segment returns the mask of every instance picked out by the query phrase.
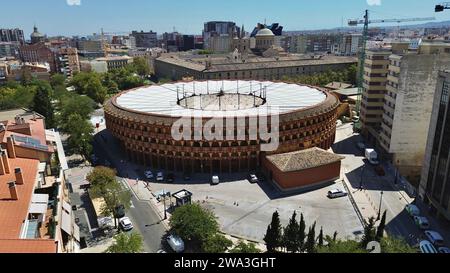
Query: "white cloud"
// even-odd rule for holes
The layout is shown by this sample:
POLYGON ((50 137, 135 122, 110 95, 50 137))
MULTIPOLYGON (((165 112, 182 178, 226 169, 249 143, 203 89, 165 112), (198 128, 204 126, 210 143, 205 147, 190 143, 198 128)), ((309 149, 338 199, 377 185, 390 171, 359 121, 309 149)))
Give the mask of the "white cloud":
POLYGON ((80 6, 81 4, 81 0, 66 0, 67 4, 71 6, 75 6, 73 5, 80 6))
POLYGON ((381 4, 381 0, 367 0, 367 4, 371 6, 380 6, 381 4))

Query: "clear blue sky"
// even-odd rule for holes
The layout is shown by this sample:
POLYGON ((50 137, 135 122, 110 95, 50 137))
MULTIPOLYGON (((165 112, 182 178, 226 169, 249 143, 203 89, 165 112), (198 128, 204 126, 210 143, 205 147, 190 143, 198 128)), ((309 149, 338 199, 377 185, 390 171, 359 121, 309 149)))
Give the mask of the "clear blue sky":
POLYGON ((234 21, 239 25, 244 24, 247 31, 253 29, 257 22, 263 22, 267 18, 267 23, 278 22, 288 30, 302 30, 341 27, 342 19, 361 18, 366 7, 372 11, 371 19, 380 19, 436 16, 437 21, 450 20, 450 10, 442 13, 434 13, 434 5, 442 1, 430 0, 277 0, 138 0, 18 0, 2 1, 0 5, 1 12, 0 21, 0 28, 7 28, 18 27, 23 29, 28 38, 34 23, 38 25, 40 31, 48 35, 84 35, 99 32, 102 27, 108 32, 139 30, 152 30, 162 33, 166 31, 172 31, 174 26, 178 32, 190 34, 200 34, 205 21, 216 20, 226 20, 234 21), (76 2, 81 1, 81 5, 68 5, 68 1, 76 2), (368 5, 369 1, 376 2, 381 1, 381 5, 368 5))

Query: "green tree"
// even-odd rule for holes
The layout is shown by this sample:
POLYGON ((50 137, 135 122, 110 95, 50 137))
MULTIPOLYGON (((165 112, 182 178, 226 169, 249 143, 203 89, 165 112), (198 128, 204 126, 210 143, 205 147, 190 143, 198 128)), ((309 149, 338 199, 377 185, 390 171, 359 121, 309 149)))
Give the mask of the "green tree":
POLYGON ((103 196, 104 194, 107 190, 107 186, 116 182, 117 182, 116 174, 117 175, 115 170, 113 169, 101 166, 98 166, 91 170, 86 177, 86 179, 91 185, 91 194, 94 198, 97 197, 103 196))
POLYGON ((201 247, 201 244, 210 236, 216 234, 219 230, 219 226, 213 212, 200 206, 200 205, 195 203, 182 206, 175 209, 169 221, 170 226, 183 240, 191 242, 194 247, 201 247))
POLYGON ((375 225, 375 221, 374 217, 370 217, 367 224, 364 228, 364 233, 363 237, 361 241, 361 245, 364 249, 370 241, 375 241, 376 237, 376 231, 374 225, 375 225))
POLYGON ((72 114, 67 118, 67 122, 64 126, 65 130, 69 135, 67 142, 69 151, 75 154, 80 154, 85 159, 89 158, 92 152, 92 145, 91 145, 93 137, 92 135, 94 130, 92 124, 88 121, 84 119, 78 114, 72 114))
POLYGON ((113 244, 109 247, 107 248, 106 253, 140 253, 144 250, 143 245, 143 239, 141 235, 137 233, 134 232, 129 234, 125 233, 119 233, 118 235, 114 236, 114 240, 113 244))
POLYGON ((266 244, 267 251, 270 252, 275 252, 278 247, 282 246, 282 228, 280 222, 278 211, 274 211, 271 222, 267 228, 267 231, 264 237, 264 240, 266 244))
POLYGON ((384 233, 386 221, 386 215, 387 211, 384 211, 384 212, 381 219, 380 223, 377 229, 376 235, 375 237, 376 241, 380 242, 380 240, 384 237, 384 233))
POLYGON ((333 235, 333 239, 331 240, 336 241, 337 239, 338 232, 336 230, 333 235))
POLYGON ((303 249, 306 236, 306 225, 305 223, 303 214, 301 214, 299 225, 298 233, 297 238, 297 244, 299 247, 299 251, 302 251, 303 249))
POLYGON ((261 251, 261 250, 257 248, 255 244, 250 242, 251 243, 246 243, 240 240, 230 251, 230 253, 247 253, 251 254, 256 253, 260 253, 261 251))
POLYGON ((218 233, 216 234, 210 235, 202 244, 202 248, 203 252, 208 253, 224 253, 233 245, 231 240, 227 239, 223 234, 218 233))
POLYGON ((404 239, 395 237, 387 236, 382 238, 380 243, 381 247, 382 253, 417 253, 417 249, 414 248, 409 245, 404 239))
POLYGON ((70 83, 70 85, 74 87, 76 92, 79 94, 88 96, 96 102, 99 103, 103 103, 105 99, 108 92, 107 88, 102 85, 102 78, 100 74, 93 72, 82 72, 75 74, 70 83))
POLYGON ((318 238, 318 247, 319 247, 323 246, 324 242, 323 228, 321 227, 318 238))
POLYGON ((82 119, 87 120, 91 117, 90 116, 94 110, 95 102, 87 96, 72 95, 62 98, 60 101, 60 107, 61 109, 58 118, 59 123, 61 128, 63 132, 67 132, 71 130, 71 128, 67 128, 68 120, 71 115, 76 114, 80 115, 82 119))
POLYGON ((347 82, 353 85, 357 85, 357 74, 358 72, 357 65, 353 64, 355 65, 350 66, 350 67, 347 71, 347 82))
POLYGON ((316 244, 315 229, 316 223, 314 223, 309 229, 309 230, 306 241, 304 247, 305 251, 308 253, 314 253, 316 250, 316 244))
POLYGON ((367 253, 367 251, 361 247, 360 243, 356 241, 352 240, 343 241, 339 240, 332 240, 331 238, 327 238, 327 245, 325 246, 319 246, 317 249, 317 253, 367 253))
POLYGON ((41 81, 34 81, 33 84, 36 88, 36 93, 33 100, 32 106, 32 110, 44 116, 47 129, 48 128, 52 128, 56 125, 54 117, 54 109, 52 103, 52 93, 53 91, 49 83, 41 81))
POLYGON ((64 75, 60 74, 54 74, 50 79, 50 83, 53 88, 56 88, 58 86, 65 86, 65 81, 66 79, 64 75))
POLYGON ((297 215, 295 211, 294 212, 288 224, 285 228, 284 230, 283 237, 284 246, 286 250, 292 253, 294 253, 298 251, 300 247, 299 243, 297 239, 299 231, 299 224, 296 218, 297 215))
POLYGON ((132 64, 136 73, 142 77, 144 77, 150 75, 150 67, 147 59, 143 57, 135 57, 132 64))

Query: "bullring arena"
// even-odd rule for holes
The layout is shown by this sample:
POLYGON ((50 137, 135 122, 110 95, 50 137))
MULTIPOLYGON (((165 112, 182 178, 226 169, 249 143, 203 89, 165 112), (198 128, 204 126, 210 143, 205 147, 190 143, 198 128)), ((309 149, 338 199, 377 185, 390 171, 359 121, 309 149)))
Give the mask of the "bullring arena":
MULTIPOLYGON (((217 173, 240 172, 258 169, 264 156, 296 151, 314 147, 329 149, 335 140, 338 100, 335 96, 320 88, 280 82, 238 80, 240 81, 200 81, 180 82, 142 87, 122 92, 105 103, 105 118, 107 128, 120 142, 130 160, 149 167, 164 170, 191 173, 217 173), (269 131, 280 141, 276 150, 265 150, 261 147, 269 142, 265 139, 255 138, 251 125, 251 118, 266 113, 269 131), (224 128, 222 133, 223 139, 208 139, 195 137, 212 118, 223 120, 224 128), (186 120, 201 119, 200 124, 192 121, 189 133, 191 137, 179 139, 173 137, 173 125, 180 121, 180 117, 186 120), (233 127, 226 127, 227 120, 234 120, 233 127), (274 131, 274 121, 280 122, 274 131), (239 117, 246 122, 238 122, 239 117), (225 138, 233 134, 234 138, 225 138), (238 138, 241 133, 244 137, 238 138)), ((261 120, 256 127, 261 130, 261 120)))

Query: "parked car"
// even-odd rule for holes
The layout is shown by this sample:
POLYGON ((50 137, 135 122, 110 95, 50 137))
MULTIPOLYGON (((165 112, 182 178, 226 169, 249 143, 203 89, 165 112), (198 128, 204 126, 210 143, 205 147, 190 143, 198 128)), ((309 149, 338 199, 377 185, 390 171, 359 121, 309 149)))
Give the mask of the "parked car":
POLYGON ((219 176, 215 175, 213 177, 212 175, 211 183, 212 185, 216 185, 220 184, 219 176))
POLYGON ((144 172, 145 177, 150 180, 154 178, 154 176, 151 170, 148 170, 144 172))
POLYGON ((160 248, 157 252, 158 254, 167 253, 165 250, 161 249, 160 248))
POLYGON ((347 196, 347 192, 343 190, 338 189, 335 189, 328 191, 328 195, 327 193, 328 198, 332 199, 342 197, 347 196))
POLYGON ((131 221, 128 217, 124 217, 119 220, 119 224, 120 228, 124 231, 129 231, 133 229, 133 225, 131 221))
POLYGON ((156 181, 164 181, 164 176, 162 172, 158 172, 156 177, 156 181))
POLYGON ((380 164, 378 157, 378 156, 377 152, 373 149, 367 149, 366 147, 365 152, 365 157, 370 164, 372 165, 376 165, 380 164))
POLYGON ((252 183, 258 183, 259 181, 258 177, 254 174, 250 174, 248 178, 249 182, 252 183))
POLYGON ((415 223, 419 228, 424 230, 429 229, 430 225, 428 219, 426 217, 418 216, 414 216, 414 219, 415 223))
POLYGON ((178 236, 174 234, 167 236, 167 242, 174 252, 175 251, 176 253, 180 253, 184 251, 184 243, 182 239, 178 236))
POLYGON ((410 204, 405 207, 405 208, 408 213, 411 217, 418 216, 420 216, 420 211, 418 207, 412 204, 410 204))
POLYGON ((438 251, 439 253, 450 254, 450 248, 446 247, 441 247, 437 249, 439 250, 438 251))
POLYGON ((432 244, 436 246, 442 246, 444 245, 444 241, 443 238, 438 232, 430 230, 428 230, 424 232, 425 235, 432 244))
POLYGON ((428 240, 424 240, 419 243, 419 246, 421 253, 438 253, 438 252, 431 242, 427 241, 428 240))
POLYGON ((166 181, 169 183, 173 183, 175 179, 175 175, 173 173, 169 173, 166 178, 166 181))

